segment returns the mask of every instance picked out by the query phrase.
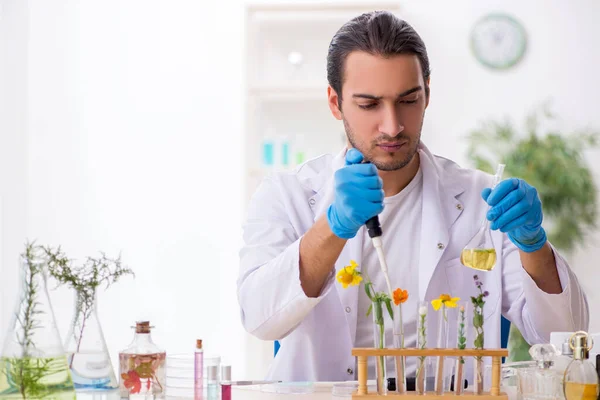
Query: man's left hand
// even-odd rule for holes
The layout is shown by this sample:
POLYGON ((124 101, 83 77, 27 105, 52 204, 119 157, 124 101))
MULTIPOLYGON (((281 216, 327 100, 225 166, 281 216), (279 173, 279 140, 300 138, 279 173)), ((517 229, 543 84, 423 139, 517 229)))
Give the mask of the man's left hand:
POLYGON ((505 232, 513 243, 521 250, 529 253, 541 249, 547 241, 546 234, 541 225, 543 219, 542 206, 536 189, 521 179, 511 178, 501 182, 492 190, 488 188, 484 189, 481 194, 483 198, 491 208, 487 214, 487 218, 491 222, 491 229, 505 232))

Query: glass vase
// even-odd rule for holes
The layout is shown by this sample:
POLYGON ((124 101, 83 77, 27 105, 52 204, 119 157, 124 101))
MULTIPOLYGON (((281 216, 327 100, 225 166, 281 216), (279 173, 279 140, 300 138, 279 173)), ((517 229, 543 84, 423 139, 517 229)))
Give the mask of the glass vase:
MULTIPOLYGON (((383 309, 385 306, 383 302, 379 301, 374 301, 372 304, 373 324, 374 332, 374 348, 379 349, 383 349, 386 347, 385 340, 385 327, 383 309)), ((377 390, 378 394, 383 395, 387 394, 386 363, 385 356, 375 356, 376 368, 376 376, 377 390)))
POLYGON ((41 250, 29 244, 21 259, 19 296, 4 343, 0 360, 0 399, 56 399, 60 400, 75 399, 74 387, 61 340, 47 289, 47 279, 46 264, 43 260, 41 250))
POLYGON ((70 329, 66 339, 65 347, 68 357, 69 366, 76 390, 87 391, 104 391, 118 389, 118 383, 116 379, 110 357, 97 314, 97 298, 95 290, 76 290, 75 297, 75 309, 70 329))
MULTIPOLYGON (((402 304, 394 306, 393 331, 393 344, 396 349, 404 349, 404 331, 402 315, 402 304)), ((405 356, 394 356, 394 361, 396 372, 396 393, 406 393, 405 360, 405 356)))
MULTIPOLYGON (((429 303, 425 301, 419 301, 417 309, 417 349, 427 349, 427 319, 429 303)), ((426 356, 421 356, 417 358, 416 381, 415 387, 417 394, 426 394, 427 389, 426 385, 427 379, 426 356)))
POLYGON ((124 350, 119 353, 120 375, 121 379, 120 384, 120 394, 122 398, 129 398, 131 399, 143 397, 147 400, 150 395, 155 399, 165 399, 165 393, 166 370, 165 368, 166 352, 157 346, 152 340, 150 331, 151 327, 148 321, 136 322, 135 331, 135 335, 132 343, 124 350))

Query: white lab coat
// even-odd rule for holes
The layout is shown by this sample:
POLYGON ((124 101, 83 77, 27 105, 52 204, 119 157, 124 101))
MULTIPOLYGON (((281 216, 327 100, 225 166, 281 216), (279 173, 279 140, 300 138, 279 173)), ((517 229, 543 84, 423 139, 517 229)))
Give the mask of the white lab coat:
MULTIPOLYGON (((352 259, 361 264, 363 227, 356 237, 347 242, 318 298, 308 298, 301 287, 299 276, 299 244, 304 234, 332 203, 334 193, 333 172, 344 165, 345 150, 336 156, 325 155, 307 162, 292 172, 273 175, 263 181, 251 200, 243 233, 244 245, 240 252, 240 275, 238 281, 238 296, 243 324, 246 330, 258 338, 269 341, 281 340, 281 347, 271 366, 267 378, 288 381, 339 381, 356 379, 355 359, 351 354, 356 332, 358 296, 365 295, 362 286, 343 289, 335 280, 335 273, 352 259)), ((466 300, 478 293, 472 279, 475 271, 461 265, 459 258, 461 250, 478 229, 487 209, 480 195, 482 188, 490 186, 493 177, 480 171, 461 168, 452 161, 433 155, 421 144, 420 159, 423 176, 422 234, 411 243, 399 242, 399 246, 411 245, 420 247, 419 268, 419 292, 421 299, 431 300, 446 292, 466 300)), ((478 273, 488 293, 484 310, 485 320, 485 348, 500 347, 500 331, 501 313, 517 326, 529 343, 549 342, 550 332, 588 329, 588 302, 576 277, 555 249, 554 253, 563 290, 561 294, 553 295, 542 292, 521 266, 518 250, 506 236, 497 230, 492 232, 498 258, 494 271, 478 273)), ((435 325, 430 325, 428 343, 434 343, 435 325)), ((438 318, 428 318, 433 324, 438 318)))

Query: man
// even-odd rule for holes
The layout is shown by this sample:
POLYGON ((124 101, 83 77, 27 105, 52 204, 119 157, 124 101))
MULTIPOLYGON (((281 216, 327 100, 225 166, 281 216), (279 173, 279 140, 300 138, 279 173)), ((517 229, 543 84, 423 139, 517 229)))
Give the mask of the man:
MULTIPOLYGON (((542 224, 542 208, 536 189, 519 179, 505 179, 491 191, 492 177, 479 171, 464 169, 446 159, 432 155, 421 141, 421 129, 430 97, 430 67, 425 45, 410 25, 387 12, 375 12, 359 16, 345 24, 332 39, 327 57, 328 103, 334 117, 344 122, 349 147, 335 157, 327 155, 309 161, 292 173, 276 175, 265 180, 257 190, 249 206, 244 235, 238 291, 243 325, 250 333, 263 340, 281 340, 281 347, 269 371, 269 378, 290 381, 332 381, 356 379, 355 360, 351 353, 352 347, 373 347, 373 321, 367 313, 370 303, 361 286, 344 289, 335 282, 335 273, 355 259, 363 273, 367 272, 377 291, 388 291, 375 252, 363 224, 378 215, 383 231, 383 242, 392 286, 408 290, 409 298, 403 306, 406 346, 415 347, 417 305, 419 300, 430 301, 445 293, 467 300, 479 293, 472 276, 477 272, 460 264, 460 252, 479 228, 483 218, 490 219, 497 260, 493 271, 477 273, 487 295, 484 310, 485 347, 499 348, 501 314, 517 326, 529 343, 548 342, 551 331, 576 331, 588 327, 588 305, 583 291, 567 264, 547 240, 542 224)), ((435 316, 430 318, 429 343, 435 343, 435 316)), ((415 373, 415 361, 408 358, 407 375, 415 373)), ((387 346, 391 346, 391 325, 386 325, 387 346)), ((375 377, 371 363, 370 378, 375 377)))

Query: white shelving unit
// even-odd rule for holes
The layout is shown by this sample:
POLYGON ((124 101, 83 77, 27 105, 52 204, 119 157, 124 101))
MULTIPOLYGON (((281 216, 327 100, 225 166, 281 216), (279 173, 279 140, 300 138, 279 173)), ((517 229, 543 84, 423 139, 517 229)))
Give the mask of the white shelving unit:
POLYGON ((399 14, 399 2, 346 2, 342 1, 326 2, 289 2, 281 1, 273 4, 265 3, 247 5, 246 22, 246 121, 245 144, 246 196, 249 200, 263 176, 270 171, 293 168, 301 162, 324 153, 337 153, 345 143, 343 124, 331 115, 327 103, 326 56, 331 38, 344 23, 356 16, 372 10, 387 10, 399 14))
MULTIPOLYGON (((248 4, 246 10, 246 56, 247 74, 246 78, 245 181, 246 205, 265 175, 273 171, 292 169, 301 162, 324 153, 337 153, 346 142, 343 124, 331 115, 327 102, 326 58, 329 44, 336 31, 346 22, 362 13, 377 10, 387 10, 399 15, 400 1, 368 1, 359 2, 337 1, 304 1, 292 2, 282 0, 272 3, 258 3, 248 4)), ((263 377, 273 357, 273 342, 262 342, 248 335, 247 348, 247 370, 258 378, 263 377)))

